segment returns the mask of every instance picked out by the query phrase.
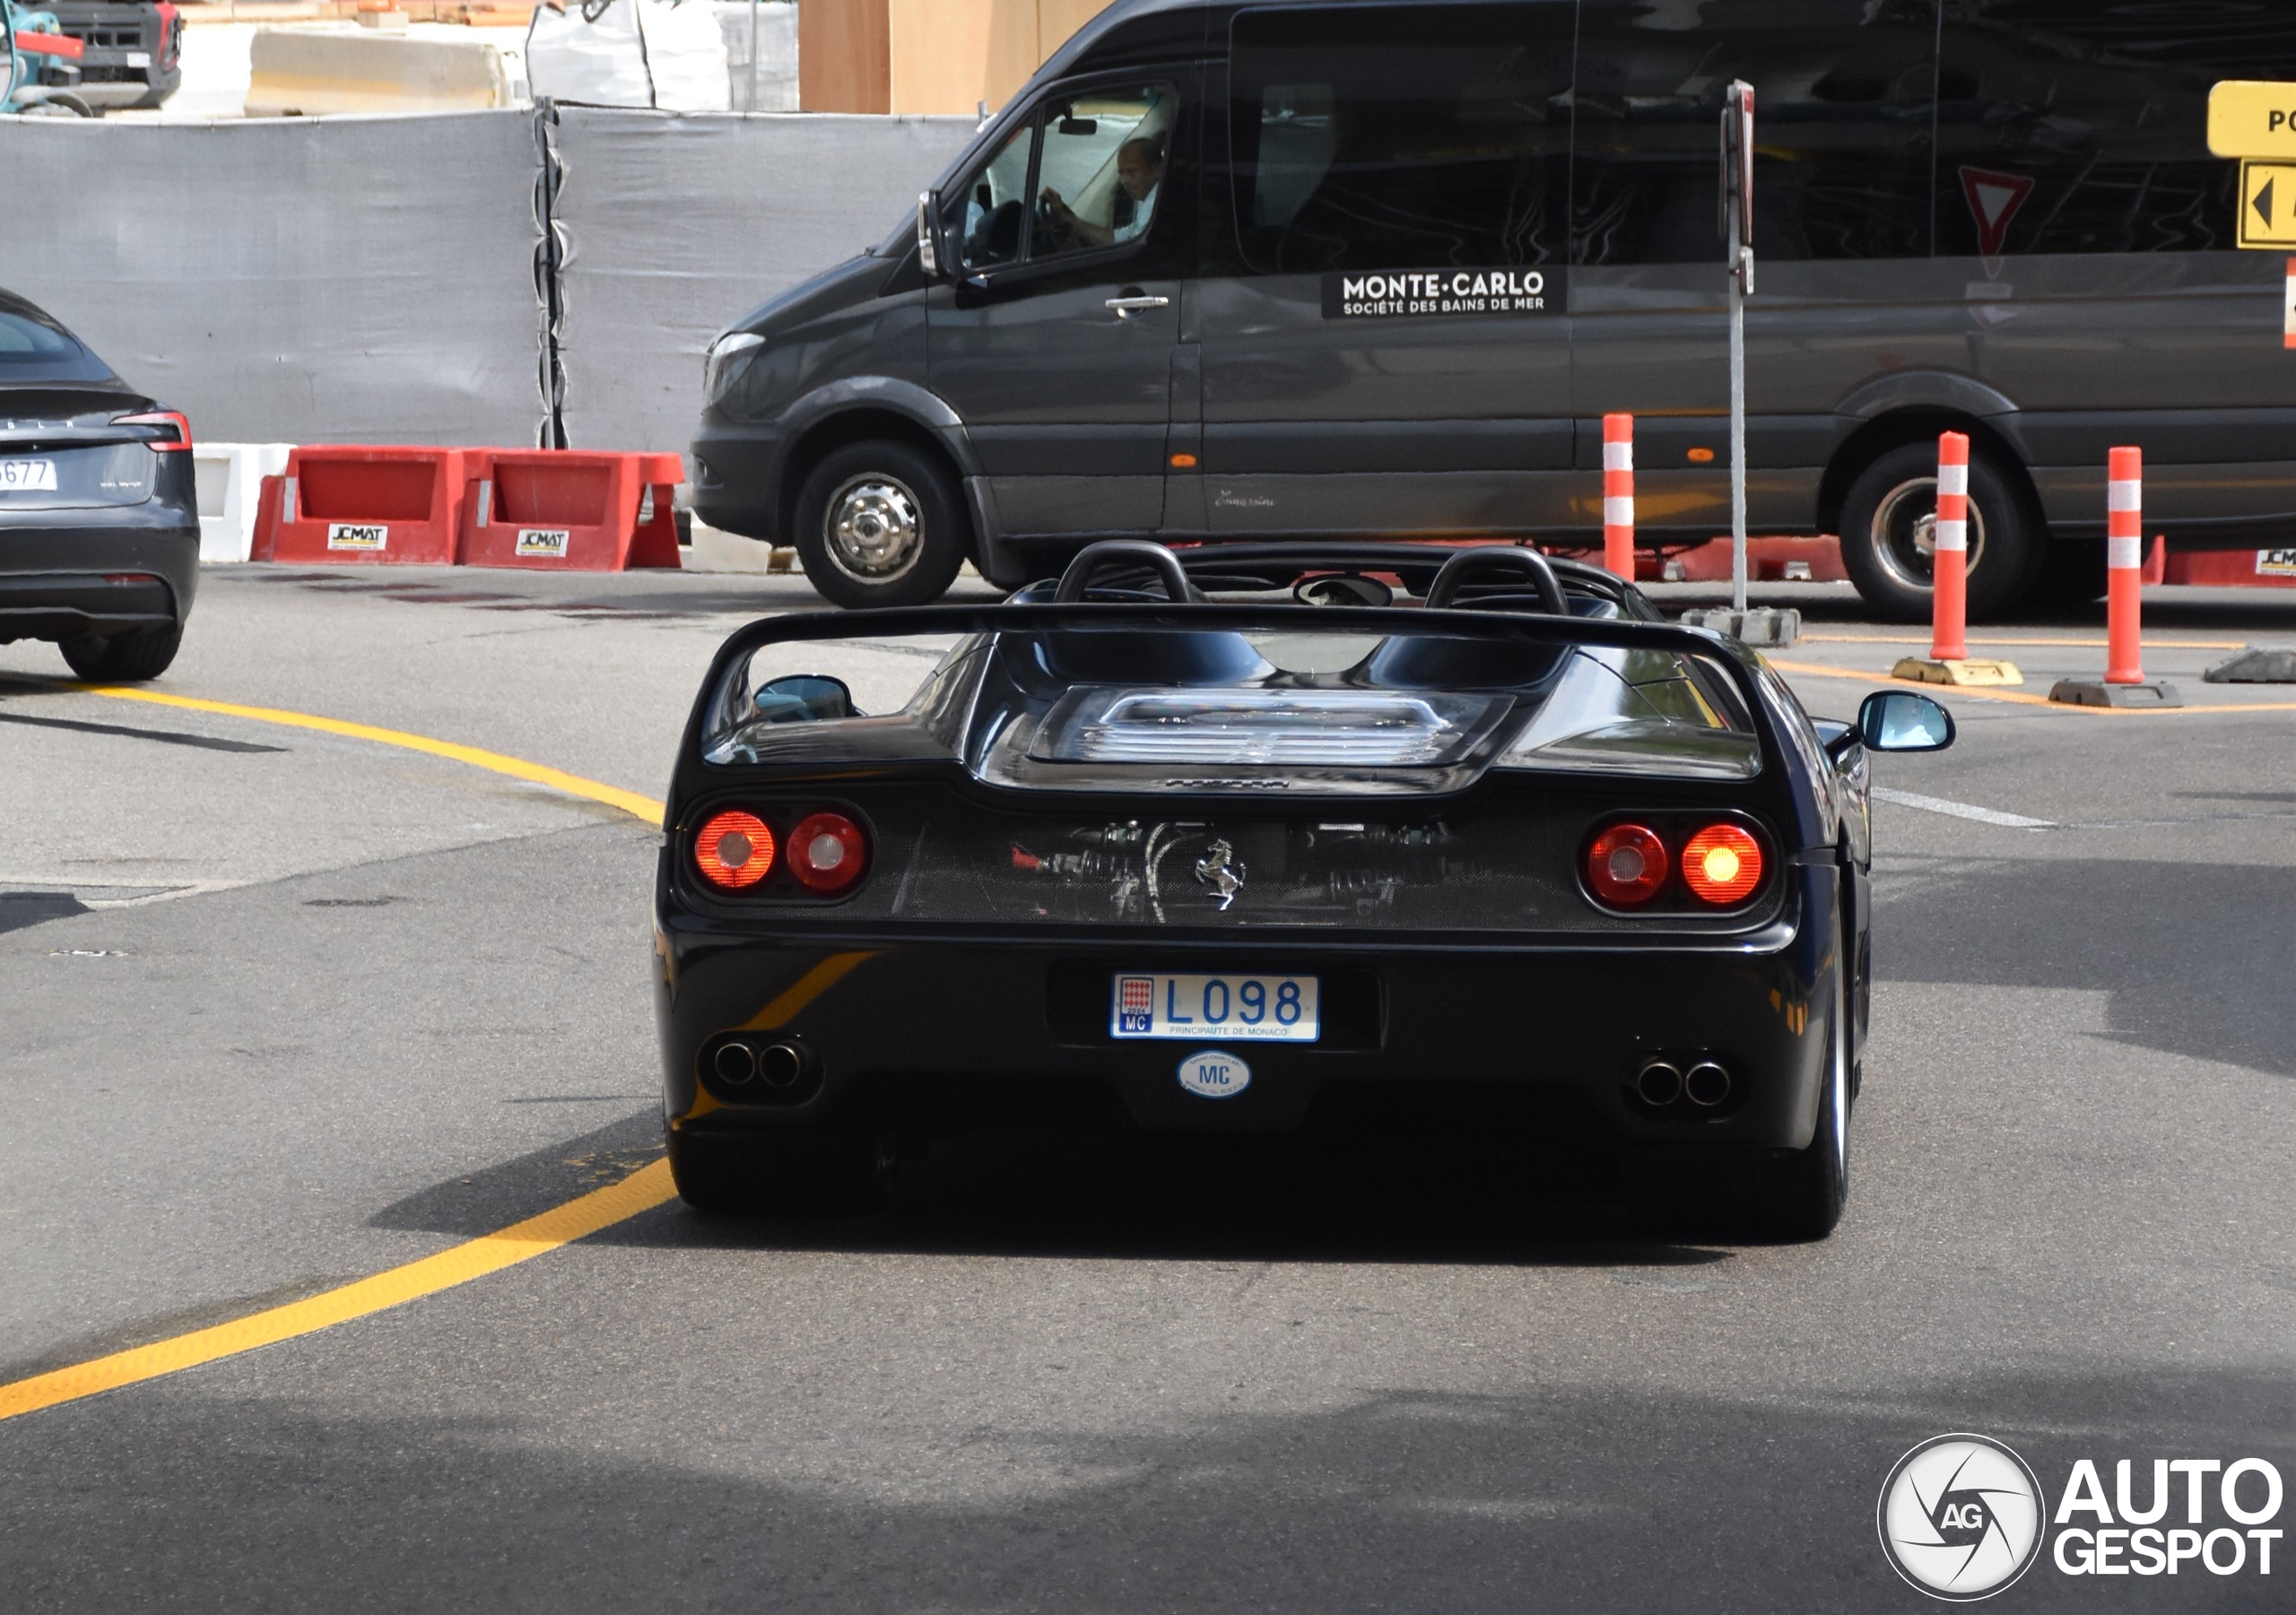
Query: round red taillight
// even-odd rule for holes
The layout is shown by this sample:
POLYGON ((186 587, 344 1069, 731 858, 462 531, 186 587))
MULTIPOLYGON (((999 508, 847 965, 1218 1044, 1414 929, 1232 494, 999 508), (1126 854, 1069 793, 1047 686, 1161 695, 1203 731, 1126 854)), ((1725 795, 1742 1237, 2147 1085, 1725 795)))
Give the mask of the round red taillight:
POLYGON ((1597 899, 1619 907, 1637 907, 1656 896, 1668 878, 1669 860, 1665 845, 1656 832, 1643 826, 1629 823, 1611 826, 1596 835, 1587 849, 1586 868, 1587 882, 1597 899))
POLYGON ((770 871, 776 850, 773 833, 759 817, 748 812, 735 810, 717 812, 704 823, 693 844, 696 866, 710 883, 724 890, 742 890, 761 881, 770 871))
POLYGON ((1741 825, 1725 822, 1709 825, 1695 833, 1684 846, 1682 860, 1684 881, 1697 899, 1710 905, 1727 906, 1743 902, 1759 888, 1764 873, 1764 855, 1759 840, 1741 825))
POLYGON ((866 873, 869 853, 868 840, 860 827, 842 813, 819 812, 801 820, 790 832, 787 854, 790 872, 801 884, 817 894, 832 895, 850 889, 866 873))

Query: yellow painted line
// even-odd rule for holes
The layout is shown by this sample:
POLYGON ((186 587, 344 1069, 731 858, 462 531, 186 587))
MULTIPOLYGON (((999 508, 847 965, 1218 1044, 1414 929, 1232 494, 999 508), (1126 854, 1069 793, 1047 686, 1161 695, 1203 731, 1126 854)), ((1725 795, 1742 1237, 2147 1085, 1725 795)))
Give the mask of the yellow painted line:
POLYGON ((1937 697, 1947 694, 2041 708, 2060 713, 2129 717, 2139 716, 2186 716, 2221 714, 2296 711, 2296 702, 2228 703, 2175 708, 2103 708, 2054 702, 2045 696, 1994 689, 1941 685, 1922 681, 1765 657, 1770 665, 1783 673, 1849 680, 1874 685, 1904 685, 1937 697))
POLYGON ((177 1372, 389 1309, 536 1257, 665 1203, 676 1194, 666 1161, 657 1160, 621 1180, 518 1223, 431 1255, 307 1298, 196 1331, 0 1386, 1 1420, 177 1372))
POLYGON ((833 986, 850 971, 883 950, 839 952, 819 962, 750 1020, 741 1029, 756 1030, 777 1029, 784 1026, 806 1006, 833 986))
MULTIPOLYGON (((1970 645, 2106 648, 2108 641, 2101 638, 2066 638, 2021 636, 1968 638, 1970 645)), ((1805 642, 1897 645, 1928 645, 1933 637, 1926 631, 1904 635, 1804 633, 1799 638, 1805 642)), ((2144 649, 2244 649, 2248 642, 2238 640, 2144 638, 2141 643, 2144 649)))
POLYGON ((451 760, 620 809, 659 828, 665 810, 662 801, 509 755, 402 731, 283 709, 210 700, 125 685, 61 684, 65 688, 109 698, 223 716, 367 741, 451 760))

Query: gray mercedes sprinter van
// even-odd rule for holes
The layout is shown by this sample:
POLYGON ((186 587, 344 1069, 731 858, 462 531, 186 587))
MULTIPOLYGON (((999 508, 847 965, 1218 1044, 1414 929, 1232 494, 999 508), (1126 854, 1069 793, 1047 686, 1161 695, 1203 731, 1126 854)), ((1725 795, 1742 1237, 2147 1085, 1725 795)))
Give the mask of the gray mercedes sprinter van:
POLYGON ((1749 483, 1756 532, 1841 534, 1846 565, 1874 609, 1902 619, 1926 615, 1935 435, 1949 427, 1972 436, 1970 605, 1995 616, 2036 595, 2100 593, 2107 449, 2128 442, 2146 451, 2146 527, 2181 549, 2281 543, 2296 516, 2296 355, 2282 344, 2283 257, 2236 250, 2237 167, 2205 150, 2205 96, 2219 77, 2296 78, 2296 5, 2274 0, 1119 0, 1060 49, 881 246, 753 311, 713 346, 692 473, 703 520, 796 546, 822 594, 849 606, 933 599, 968 556, 1001 585, 1048 574, 1085 541, 1118 534, 1188 541, 1317 535, 1518 535, 1564 547, 1599 541, 1601 415, 1635 414, 1641 544, 1695 543, 1727 528, 1726 286, 1717 216, 1718 109, 1733 77, 1757 87, 1756 294, 1749 303, 1749 483))

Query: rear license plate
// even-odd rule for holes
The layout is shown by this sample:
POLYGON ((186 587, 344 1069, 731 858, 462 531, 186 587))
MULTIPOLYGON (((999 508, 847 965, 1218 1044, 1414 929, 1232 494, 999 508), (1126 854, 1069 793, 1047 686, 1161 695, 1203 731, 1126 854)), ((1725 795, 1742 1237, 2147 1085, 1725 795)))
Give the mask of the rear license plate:
POLYGON ((1110 1035, 1117 1038, 1279 1041, 1313 1042, 1319 1037, 1318 977, 1285 976, 1142 974, 1116 975, 1112 987, 1110 1035))
POLYGON ((55 463, 45 459, 0 459, 0 491, 55 491, 57 488, 55 463))

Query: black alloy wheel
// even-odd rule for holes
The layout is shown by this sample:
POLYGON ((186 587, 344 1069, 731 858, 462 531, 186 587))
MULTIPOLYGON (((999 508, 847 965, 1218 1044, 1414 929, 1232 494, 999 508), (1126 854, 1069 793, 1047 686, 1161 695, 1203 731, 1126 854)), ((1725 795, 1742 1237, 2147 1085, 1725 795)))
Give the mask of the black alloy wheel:
MULTIPOLYGON (((1936 448, 1926 439, 1892 449, 1878 456, 1851 484, 1839 522, 1843 566, 1866 602, 1886 621, 1926 621, 1932 617, 1936 490, 1936 448)), ((1971 446, 1967 562, 1967 613, 1972 621, 1999 617, 2022 603, 2036 580, 2048 551, 2048 533, 2020 482, 1989 451, 1971 446)))
POLYGON ((945 466, 928 452, 898 440, 868 440, 835 449, 807 477, 797 501, 795 543, 808 580, 829 602, 850 609, 927 604, 944 595, 967 556, 969 534, 960 491, 945 466))
POLYGON ((719 1215, 770 1214, 848 1215, 869 1210, 877 1198, 882 1152, 874 1136, 857 1129, 817 1126, 783 1129, 742 1137, 697 1135, 673 1131, 666 1134, 667 1156, 680 1197, 700 1212, 719 1215))
POLYGON ((97 682, 138 682, 156 678, 170 666, 180 645, 183 630, 180 624, 170 629, 110 637, 82 636, 62 641, 58 647, 70 667, 83 679, 97 682))

